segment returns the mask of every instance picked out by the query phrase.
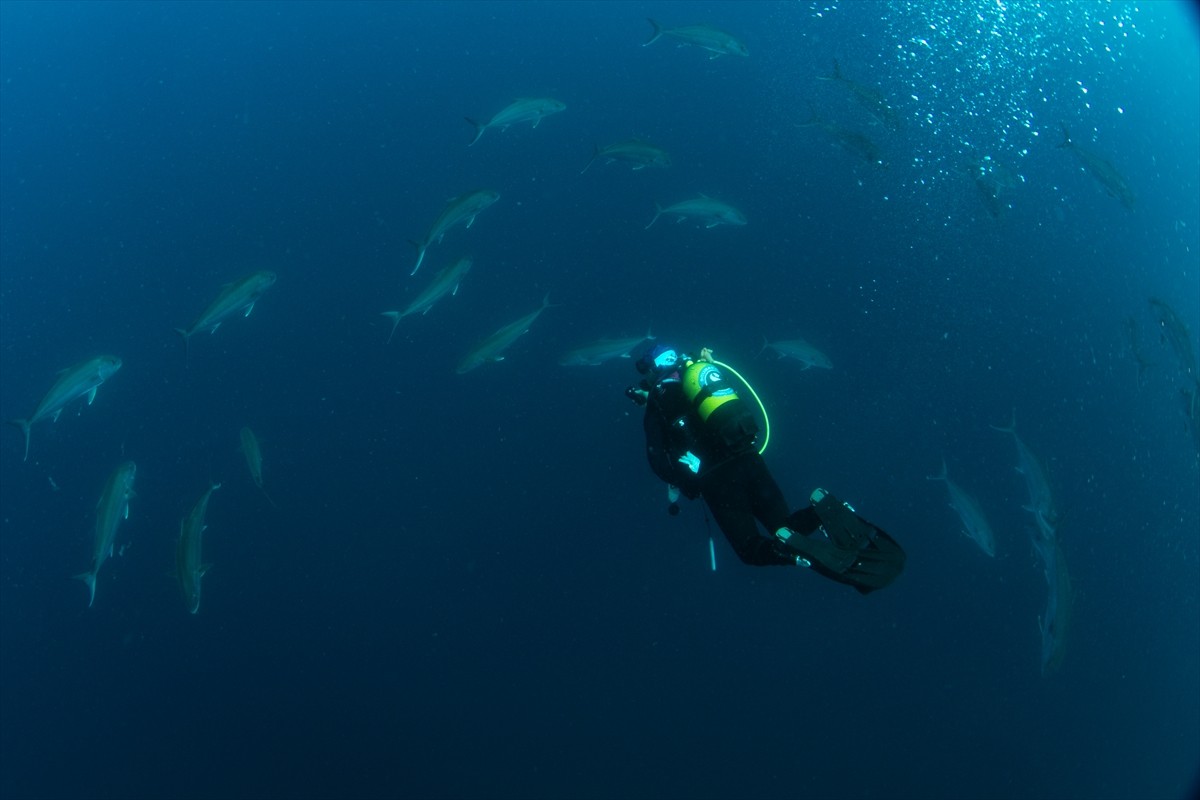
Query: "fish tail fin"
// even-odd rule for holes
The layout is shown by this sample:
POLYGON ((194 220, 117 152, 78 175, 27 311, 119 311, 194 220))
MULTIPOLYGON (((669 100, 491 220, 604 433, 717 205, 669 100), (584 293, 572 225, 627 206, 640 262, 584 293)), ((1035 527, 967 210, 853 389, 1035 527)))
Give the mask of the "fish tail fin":
POLYGON ((944 481, 948 480, 948 472, 946 462, 943 455, 940 474, 933 476, 927 476, 927 480, 944 481))
POLYGON ((655 202, 656 212, 653 218, 649 224, 644 229, 649 229, 657 220, 663 212, 663 210, 660 204, 655 202))
POLYGON ((417 262, 409 276, 415 275, 422 263, 427 247, 427 243, 421 243, 410 240, 410 243, 417 249, 418 253, 417 262))
POLYGON ((647 17, 647 21, 653 26, 653 31, 650 39, 643 43, 643 47, 651 44, 660 38, 663 32, 661 25, 653 19, 647 17))
POLYGON ((469 142, 468 146, 474 145, 481 137, 486 129, 486 125, 481 124, 469 117, 463 117, 466 121, 476 128, 474 138, 469 142))
POLYGON ((599 145, 594 145, 594 153, 585 165, 585 166, 580 172, 581 175, 586 172, 594 162, 601 152, 599 145))
POLYGON ((381 314, 392 319, 393 323, 387 342, 389 345, 397 328, 402 315, 399 311, 388 311, 381 314))
POLYGON ((184 329, 180 328, 174 328, 175 332, 182 338, 185 348, 185 367, 189 365, 190 361, 190 333, 184 329))
POLYGON ((9 423, 20 427, 24 435, 25 443, 24 457, 23 460, 27 462, 30 442, 31 423, 25 419, 14 419, 9 421, 9 423))
POLYGON ((96 578, 96 572, 88 571, 72 577, 85 583, 89 590, 89 601, 88 608, 92 607, 94 601, 96 578))
POLYGON ((755 358, 759 357, 763 353, 767 350, 770 345, 770 342, 764 334, 763 339, 763 344, 759 351, 756 353, 755 358))
POLYGON ((992 425, 991 427, 999 432, 1016 434, 1016 428, 1015 407, 1012 411, 1011 422, 1009 426, 1005 427, 996 426, 992 425))
POLYGON ((1063 132, 1063 141, 1055 147, 1060 148, 1067 148, 1072 146, 1073 144, 1070 137, 1069 131, 1065 123, 1060 121, 1060 126, 1063 132))

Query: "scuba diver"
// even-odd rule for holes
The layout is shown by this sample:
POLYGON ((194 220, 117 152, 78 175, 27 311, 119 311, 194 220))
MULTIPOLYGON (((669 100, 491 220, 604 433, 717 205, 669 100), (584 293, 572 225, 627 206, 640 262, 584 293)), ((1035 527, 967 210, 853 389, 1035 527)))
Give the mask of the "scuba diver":
POLYGON ((691 499, 703 497, 714 519, 741 560, 748 565, 799 565, 835 581, 848 584, 864 595, 890 584, 903 570, 906 554, 897 542, 884 531, 859 517, 852 508, 821 488, 811 493, 810 506, 791 513, 756 444, 759 428, 753 410, 723 378, 724 368, 705 347, 695 359, 670 347, 655 344, 635 364, 644 378, 638 387, 627 387, 626 396, 645 409, 646 453, 653 473, 668 484, 669 514, 677 515, 679 494, 691 499), (761 535, 756 520, 772 535, 761 535))

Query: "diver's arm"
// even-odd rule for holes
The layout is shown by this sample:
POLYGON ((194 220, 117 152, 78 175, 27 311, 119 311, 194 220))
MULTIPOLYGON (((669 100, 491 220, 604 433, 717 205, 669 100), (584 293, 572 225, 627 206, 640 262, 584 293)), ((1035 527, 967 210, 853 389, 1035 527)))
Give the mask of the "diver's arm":
POLYGON ((652 470, 659 479, 671 485, 679 486, 686 489, 683 485, 686 476, 681 473, 682 466, 677 463, 676 449, 671 440, 667 424, 656 409, 648 408, 644 423, 647 459, 652 470))
POLYGON ((655 398, 647 405, 644 421, 647 459, 654 474, 667 484, 678 487, 688 499, 693 499, 699 495, 698 476, 679 460, 687 449, 686 443, 678 440, 670 423, 668 409, 663 408, 659 402, 660 398, 655 398))

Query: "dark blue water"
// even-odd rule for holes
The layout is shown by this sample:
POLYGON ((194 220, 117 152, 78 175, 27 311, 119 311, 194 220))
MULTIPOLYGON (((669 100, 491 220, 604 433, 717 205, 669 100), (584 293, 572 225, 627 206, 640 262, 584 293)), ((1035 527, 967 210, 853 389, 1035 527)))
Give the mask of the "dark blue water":
POLYGON ((16 426, 0 438, 0 795, 7 797, 1183 797, 1194 784, 1200 738, 1200 469, 1179 393, 1192 379, 1160 333, 1147 298, 1166 300, 1195 337, 1200 328, 1200 114, 1196 25, 1185 5, 895 3, 0 4, 0 415, 27 417, 63 367, 105 352, 125 361, 94 400, 34 426, 29 462, 16 426), (709 345, 752 380, 772 418, 768 464, 796 506, 818 484, 834 490, 905 544, 909 568, 895 585, 867 598, 799 569, 743 567, 717 533, 715 574, 699 504, 673 519, 643 457, 639 413, 622 395, 636 375, 626 361, 588 369, 557 366, 567 348, 646 329, 686 349, 709 345), (1020 436, 1045 464, 1062 518, 1058 535, 1075 594, 1060 667, 1042 675, 1038 621, 1047 595, 1011 438, 994 431, 1015 409, 1020 436), (137 493, 91 607, 74 574, 87 568, 96 503, 108 474, 125 458, 138 462, 137 493), (223 483, 209 506, 202 607, 189 616, 172 577, 179 524, 212 480, 223 483), (189 363, 172 328, 190 324, 226 283, 261 268, 280 276, 250 315, 193 338, 189 363), (482 187, 503 195, 470 229, 453 228, 412 278, 413 247, 449 198, 482 187), (942 461, 987 512, 998 542, 993 560, 960 534, 943 485, 926 481, 942 461), (404 307, 440 268, 465 254, 476 260, 458 295, 402 323, 390 346, 382 310, 404 307), (484 335, 535 308, 548 291, 554 304, 500 362, 457 376, 455 366, 484 335), (474 147, 465 117, 486 118, 519 96, 555 96, 569 107, 538 126, 489 131, 474 147), (649 16, 669 26, 708 22, 737 34, 751 56, 718 58, 650 36, 649 16), (655 207, 704 192, 744 211, 745 228, 649 222, 655 207), (1059 123, 1126 177, 1138 201, 1127 211, 1062 148, 1059 123), (665 171, 586 163, 594 145, 643 136, 672 153, 665 171), (994 219, 974 188, 970 164, 987 154, 1019 175, 994 219), (837 57, 845 76, 881 90, 902 121, 891 131, 824 76, 837 57), (807 338, 832 358, 831 372, 755 356, 764 339, 807 338), (888 166, 873 168, 807 122, 810 102, 823 118, 872 138, 888 166), (274 510, 252 482, 237 446, 242 425, 259 433, 274 510), (1132 316, 1149 368, 1142 382, 1126 330, 1132 316))

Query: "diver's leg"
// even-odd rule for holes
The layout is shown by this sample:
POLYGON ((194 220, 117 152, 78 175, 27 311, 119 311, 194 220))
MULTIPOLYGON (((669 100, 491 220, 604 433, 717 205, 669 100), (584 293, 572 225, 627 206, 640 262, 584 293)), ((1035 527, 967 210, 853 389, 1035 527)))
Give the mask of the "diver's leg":
POLYGON ((774 479, 761 456, 757 453, 751 453, 738 461, 743 471, 743 479, 746 483, 751 501, 753 514, 771 535, 787 524, 789 516, 788 509, 783 493, 774 479))
POLYGON ((747 484, 741 480, 737 470, 731 464, 723 467, 708 480, 702 494, 714 519, 741 560, 748 565, 795 565, 795 556, 775 540, 761 535, 755 518, 753 501, 747 484))

